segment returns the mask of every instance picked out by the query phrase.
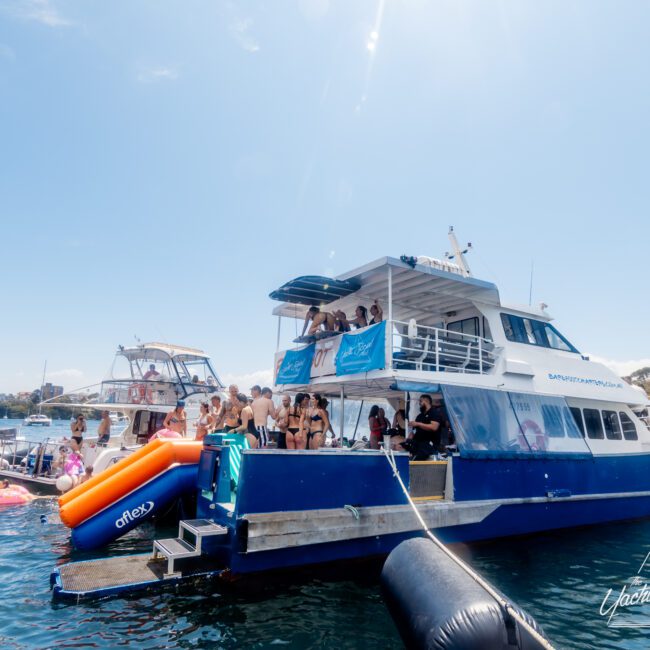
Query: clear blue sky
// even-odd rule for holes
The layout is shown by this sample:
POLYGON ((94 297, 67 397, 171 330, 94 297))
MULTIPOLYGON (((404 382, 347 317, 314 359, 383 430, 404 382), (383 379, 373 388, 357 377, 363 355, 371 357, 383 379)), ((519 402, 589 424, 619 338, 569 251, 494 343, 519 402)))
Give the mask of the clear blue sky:
POLYGON ((527 303, 531 259, 535 262, 534 302, 547 301, 559 327, 581 350, 620 362, 649 359, 648 223, 649 91, 648 81, 650 4, 643 1, 344 1, 310 0, 265 2, 0 0, 0 202, 2 282, 0 330, 0 392, 38 386, 43 360, 48 359, 51 380, 69 387, 102 377, 118 344, 158 338, 206 349, 223 375, 236 376, 272 368, 276 329, 267 293, 295 275, 342 272, 388 253, 443 255, 448 224, 476 247, 469 260, 477 276, 498 282, 503 300, 527 303))

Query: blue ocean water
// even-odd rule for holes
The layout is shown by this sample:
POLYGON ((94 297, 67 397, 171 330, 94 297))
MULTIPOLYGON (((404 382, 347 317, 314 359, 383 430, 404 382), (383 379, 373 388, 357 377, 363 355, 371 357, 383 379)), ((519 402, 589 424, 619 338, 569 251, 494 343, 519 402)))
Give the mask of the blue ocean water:
MULTIPOLYGON (((382 601, 376 568, 364 566, 353 571, 299 576, 285 584, 258 584, 232 590, 215 585, 80 604, 53 604, 47 580, 54 565, 72 560, 150 550, 155 531, 152 525, 146 525, 119 540, 102 553, 78 553, 70 547, 68 530, 56 521, 57 503, 52 499, 40 499, 27 506, 0 508, 0 647, 9 649, 56 648, 235 648, 401 648, 399 636, 382 601), (41 523, 42 514, 50 523, 41 523)), ((609 588, 616 595, 631 576, 635 576, 650 550, 650 520, 550 533, 532 537, 465 546, 457 545, 453 548, 491 582, 535 616, 557 648, 607 648, 639 650, 650 647, 650 628, 612 628, 598 611, 609 588)), ((650 607, 639 605, 626 608, 629 614, 612 619, 650 625, 650 607)), ((68 431, 65 421, 40 434, 55 436, 68 431)))

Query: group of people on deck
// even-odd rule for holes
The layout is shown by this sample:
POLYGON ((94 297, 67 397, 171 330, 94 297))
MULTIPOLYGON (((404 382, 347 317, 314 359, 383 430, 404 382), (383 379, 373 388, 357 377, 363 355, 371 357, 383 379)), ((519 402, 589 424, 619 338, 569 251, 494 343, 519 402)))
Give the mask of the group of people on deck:
MULTIPOLYGON (((251 448, 262 448, 270 446, 268 426, 269 418, 273 420, 279 432, 276 446, 280 449, 306 449, 315 450, 325 446, 327 434, 336 435, 331 425, 327 399, 319 394, 297 393, 292 401, 289 395, 284 395, 279 406, 274 404, 272 389, 256 385, 252 387, 250 396, 240 392, 236 385, 231 385, 228 390, 228 396, 224 403, 219 395, 212 396, 211 403, 203 402, 200 406, 200 415, 195 424, 196 429, 195 440, 201 440, 210 433, 219 432, 243 435, 251 448)), ((384 436, 389 435, 391 439, 391 448, 398 451, 408 450, 414 460, 424 460, 447 449, 454 441, 447 414, 440 398, 427 394, 422 394, 419 399, 419 412, 414 420, 408 420, 402 401, 393 417, 392 426, 386 415, 384 409, 377 405, 372 406, 368 419, 370 431, 369 448, 379 449, 384 436)), ((170 437, 165 431, 173 433, 173 437, 187 437, 187 421, 184 401, 179 401, 175 409, 168 413, 158 437, 170 437)))
MULTIPOLYGON (((219 432, 244 435, 251 448, 261 448, 269 446, 268 422, 271 417, 279 431, 277 447, 281 449, 316 449, 323 446, 328 431, 334 435, 329 416, 327 399, 316 394, 312 396, 300 393, 295 396, 293 405, 289 396, 283 396, 281 406, 276 406, 272 399, 273 393, 269 387, 252 386, 250 396, 240 392, 237 385, 231 385, 228 390, 228 396, 224 403, 218 394, 211 397, 211 403, 201 402, 199 419, 194 423, 196 428, 195 440, 202 440, 208 433, 219 432)), ((168 413, 163 423, 163 429, 156 434, 157 437, 185 437, 187 433, 187 420, 184 401, 179 400, 175 408, 168 413)))
POLYGON ((319 307, 315 306, 310 307, 306 314, 302 334, 303 337, 306 331, 308 336, 312 336, 321 331, 339 332, 340 333, 350 332, 352 328, 359 329, 379 323, 383 320, 383 311, 378 301, 379 300, 375 300, 369 311, 364 305, 356 306, 354 318, 348 319, 347 315, 341 310, 336 310, 332 312, 321 311, 319 307), (371 318, 368 318, 368 311, 370 312, 371 318))

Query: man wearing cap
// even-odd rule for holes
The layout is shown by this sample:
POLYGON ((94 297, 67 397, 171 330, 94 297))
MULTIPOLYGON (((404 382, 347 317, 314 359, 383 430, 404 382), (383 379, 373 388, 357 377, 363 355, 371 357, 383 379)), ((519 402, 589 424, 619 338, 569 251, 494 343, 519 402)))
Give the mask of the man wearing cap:
POLYGON ((253 400, 251 407, 253 411, 254 419, 254 424, 259 436, 259 447, 266 447, 268 444, 268 431, 267 427, 268 421, 268 417, 277 418, 277 414, 275 406, 271 398, 272 391, 268 388, 261 389, 259 385, 256 385, 251 388, 251 393, 253 400))

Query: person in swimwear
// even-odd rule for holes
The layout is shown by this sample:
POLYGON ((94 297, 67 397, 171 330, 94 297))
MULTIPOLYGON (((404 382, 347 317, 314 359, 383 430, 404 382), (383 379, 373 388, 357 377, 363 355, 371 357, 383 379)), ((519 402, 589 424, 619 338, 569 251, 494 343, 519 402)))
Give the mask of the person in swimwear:
POLYGON ((315 306, 311 306, 306 315, 301 336, 304 336, 310 321, 312 322, 307 333, 310 337, 314 335, 322 328, 327 331, 334 331, 335 321, 334 315, 328 312, 321 312, 319 308, 315 306))
POLYGON ((110 439, 110 433, 111 425, 109 413, 108 411, 103 411, 101 421, 98 427, 98 436, 97 445, 107 445, 110 439))
POLYGON ((370 309, 370 314, 371 312, 372 318, 368 324, 373 325, 382 322, 383 318, 383 311, 378 301, 376 299, 370 309))
POLYGON ((64 473, 71 477, 72 483, 72 487, 76 487, 81 481, 84 471, 83 461, 80 452, 72 450, 67 458, 64 467, 64 473))
POLYGON ((87 427, 84 415, 82 414, 78 414, 74 422, 72 422, 70 426, 73 437, 78 436, 83 437, 83 434, 87 432, 87 427))
POLYGON ((220 395, 213 395, 211 398, 211 414, 214 420, 211 431, 220 431, 223 426, 224 417, 225 413, 225 409, 222 403, 220 395))
POLYGON ((214 418, 210 413, 210 405, 206 402, 200 403, 200 416, 196 423, 196 433, 195 440, 203 440, 210 430, 212 430, 214 423, 214 418))
POLYGON ((287 395, 283 395, 281 401, 281 406, 277 413, 275 421, 280 432, 278 442, 278 449, 285 449, 289 448, 287 445, 287 432, 289 424, 289 413, 291 406, 291 398, 287 395))
POLYGON ((257 448, 260 435, 255 427, 253 410, 247 402, 247 397, 243 394, 239 394, 238 397, 239 402, 243 405, 240 412, 239 425, 230 431, 233 433, 244 434, 249 443, 250 448, 257 448))
POLYGON ((224 406, 223 429, 227 432, 232 430, 238 427, 240 423, 240 414, 243 407, 248 403, 244 395, 244 401, 240 401, 239 397, 238 386, 233 384, 229 386, 229 396, 224 406))
POLYGON ((349 328, 344 331, 350 331, 351 326, 354 326, 357 330, 368 326, 367 313, 367 308, 359 304, 355 311, 355 318, 351 320, 348 320, 345 313, 339 310, 334 314, 343 328, 349 328))
POLYGON ((185 408, 185 402, 182 400, 178 400, 175 409, 168 413, 163 423, 163 428, 165 428, 175 432, 185 437, 187 430, 187 426, 185 408))
POLYGON ((309 433, 307 433, 307 447, 313 450, 318 449, 323 446, 325 438, 325 433, 330 427, 329 417, 322 398, 319 394, 314 394, 311 399, 311 405, 303 415, 301 429, 307 422, 309 429, 309 433))

